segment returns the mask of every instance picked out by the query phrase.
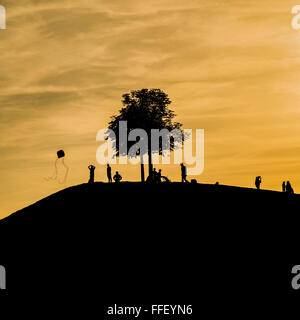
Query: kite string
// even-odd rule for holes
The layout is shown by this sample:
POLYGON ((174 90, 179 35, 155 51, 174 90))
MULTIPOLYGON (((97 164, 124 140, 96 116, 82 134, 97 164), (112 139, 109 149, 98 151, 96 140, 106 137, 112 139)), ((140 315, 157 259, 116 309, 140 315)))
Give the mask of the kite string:
POLYGON ((57 165, 58 159, 56 159, 54 165, 54 174, 53 172, 52 176, 48 177, 43 178, 47 181, 51 180, 55 180, 57 179, 58 171, 57 165))
POLYGON ((65 163, 64 160, 64 158, 62 158, 62 163, 66 170, 66 172, 63 180, 58 182, 61 184, 64 184, 66 181, 68 176, 69 168, 65 163))

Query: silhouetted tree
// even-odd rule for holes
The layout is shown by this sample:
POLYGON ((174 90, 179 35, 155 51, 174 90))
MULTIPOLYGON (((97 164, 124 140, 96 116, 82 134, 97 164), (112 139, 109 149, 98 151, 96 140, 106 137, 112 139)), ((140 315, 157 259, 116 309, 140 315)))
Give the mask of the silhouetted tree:
MULTIPOLYGON (((152 162, 151 141, 151 129, 167 129, 171 131, 174 129, 179 129, 181 133, 181 128, 182 124, 178 122, 172 122, 175 115, 173 111, 168 108, 171 102, 166 93, 159 89, 143 89, 132 91, 123 95, 123 108, 119 110, 119 115, 112 116, 111 121, 109 123, 109 129, 113 130, 116 134, 116 140, 113 144, 116 151, 117 156, 120 156, 120 143, 118 134, 119 130, 119 121, 127 121, 128 133, 134 129, 142 129, 146 131, 148 135, 148 148, 149 170, 149 176, 152 177, 152 162)), ((141 160, 141 179, 143 183, 145 181, 144 170, 143 155, 140 151, 136 154, 139 155, 141 160)), ((176 137, 171 137, 170 142, 170 150, 174 150, 175 146, 176 137)), ((159 152, 160 155, 164 149, 160 140, 159 146, 159 150, 152 150, 154 152, 159 152)), ((128 141, 127 150, 128 151, 132 145, 136 143, 128 141)))

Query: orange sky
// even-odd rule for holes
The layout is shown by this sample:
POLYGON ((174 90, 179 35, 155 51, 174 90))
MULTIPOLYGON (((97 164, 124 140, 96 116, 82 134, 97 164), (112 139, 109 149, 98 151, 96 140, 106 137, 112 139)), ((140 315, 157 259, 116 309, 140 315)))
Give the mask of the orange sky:
MULTIPOLYGON (((0 218, 65 187, 85 182, 88 178, 88 164, 96 162, 95 156, 98 145, 95 138, 98 130, 106 127, 111 115, 116 114, 120 106, 121 95, 132 89, 159 88, 168 93, 175 111, 185 128, 205 128, 205 172, 196 178, 199 182, 252 186, 256 174, 263 177, 263 188, 280 190, 282 180, 290 180, 295 190, 300 190, 300 32, 291 28, 291 8, 300 1, 264 0, 184 0, 47 0, 0 0, 7 10, 7 30, 0 30, 0 150, 0 218), (70 168, 69 179, 65 185, 43 180, 52 174, 56 151, 61 148, 66 151, 66 162, 70 168)), ((139 166, 118 167, 125 180, 138 180, 140 175, 139 166)), ((163 172, 173 180, 179 180, 180 168, 163 166, 163 172)), ((105 168, 97 165, 96 180, 105 180, 105 168)))

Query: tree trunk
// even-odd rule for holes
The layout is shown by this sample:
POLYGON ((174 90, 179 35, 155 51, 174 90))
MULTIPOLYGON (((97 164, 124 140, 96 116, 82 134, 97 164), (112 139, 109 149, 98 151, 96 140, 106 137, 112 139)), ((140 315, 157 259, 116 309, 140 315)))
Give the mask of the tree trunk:
POLYGON ((141 153, 140 157, 141 163, 141 181, 142 183, 145 182, 144 166, 143 160, 143 156, 141 153))

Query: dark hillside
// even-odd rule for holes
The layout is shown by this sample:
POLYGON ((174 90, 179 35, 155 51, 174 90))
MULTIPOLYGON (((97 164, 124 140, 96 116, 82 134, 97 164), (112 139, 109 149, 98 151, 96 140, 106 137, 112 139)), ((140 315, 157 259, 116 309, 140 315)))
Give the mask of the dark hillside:
POLYGON ((53 289, 70 294, 79 289, 89 292, 96 289, 107 297, 124 297, 137 299, 142 296, 151 296, 150 292, 155 292, 156 298, 169 296, 181 299, 193 296, 195 290, 204 295, 208 301, 215 300, 225 308, 231 308, 227 301, 237 301, 242 304, 266 307, 265 294, 273 296, 272 303, 283 298, 290 289, 290 268, 296 255, 299 230, 299 216, 300 196, 276 192, 233 187, 198 184, 165 183, 157 185, 134 183, 110 184, 96 183, 79 185, 63 190, 13 214, 0 222, 1 258, 6 266, 9 274, 7 287, 13 290, 31 287, 36 292, 45 292, 53 289), (252 296, 253 300, 245 299, 246 295, 252 296))

